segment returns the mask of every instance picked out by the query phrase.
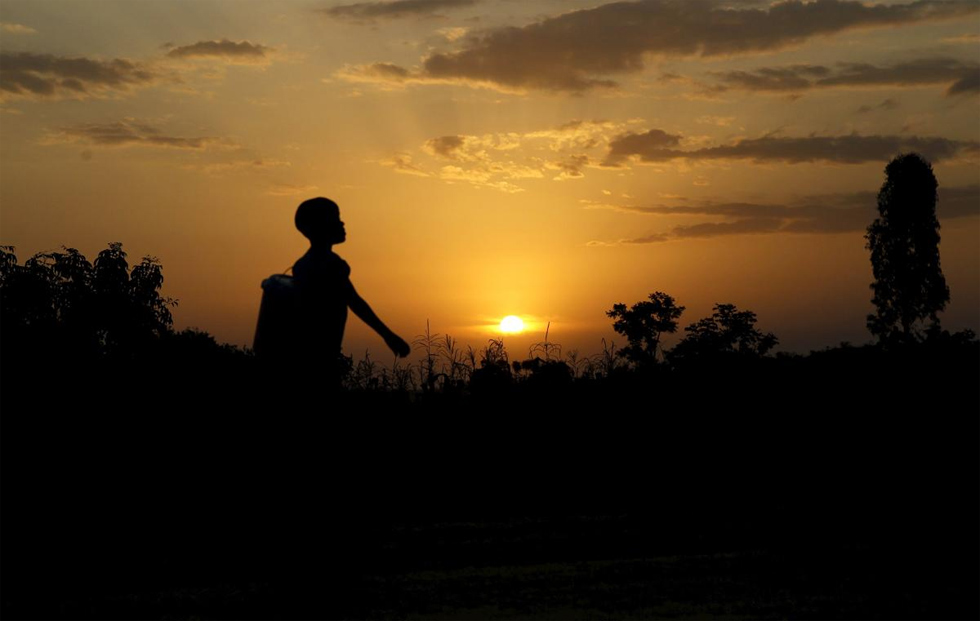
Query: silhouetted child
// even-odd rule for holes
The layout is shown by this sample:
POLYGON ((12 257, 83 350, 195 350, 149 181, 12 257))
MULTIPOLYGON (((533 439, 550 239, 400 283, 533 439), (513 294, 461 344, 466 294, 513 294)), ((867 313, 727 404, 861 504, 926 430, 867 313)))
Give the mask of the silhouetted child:
POLYGON ((314 341, 322 345, 326 351, 339 353, 343 336, 348 308, 381 336, 392 351, 398 356, 404 357, 409 355, 411 346, 389 329, 377 316, 365 300, 358 295, 349 278, 350 268, 347 263, 332 251, 332 246, 346 241, 346 233, 337 204, 326 198, 319 197, 303 202, 298 208, 295 217, 295 223, 298 230, 311 241, 311 248, 294 264, 293 273, 304 295, 308 310, 313 312, 312 325, 314 341))
POLYGON ((293 265, 293 279, 280 276, 269 278, 263 285, 267 296, 277 288, 290 290, 275 304, 267 304, 264 297, 256 336, 255 349, 259 355, 280 365, 288 365, 294 380, 298 380, 304 389, 334 387, 339 379, 342 343, 348 308, 379 334, 397 356, 406 357, 410 352, 410 346, 383 323, 364 299, 359 296, 349 278, 351 267, 333 251, 332 246, 346 241, 346 233, 337 204, 327 198, 318 197, 303 202, 297 209, 294 222, 298 230, 310 240, 310 249, 293 265))

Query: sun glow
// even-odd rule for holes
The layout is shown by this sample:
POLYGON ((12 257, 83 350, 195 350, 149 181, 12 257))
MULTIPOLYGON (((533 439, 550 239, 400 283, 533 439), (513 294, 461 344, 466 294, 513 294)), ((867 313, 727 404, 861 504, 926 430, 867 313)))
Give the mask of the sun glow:
POLYGON ((524 323, 521 318, 510 314, 502 319, 499 325, 499 330, 504 333, 509 333, 513 334, 522 332, 524 329, 524 323))

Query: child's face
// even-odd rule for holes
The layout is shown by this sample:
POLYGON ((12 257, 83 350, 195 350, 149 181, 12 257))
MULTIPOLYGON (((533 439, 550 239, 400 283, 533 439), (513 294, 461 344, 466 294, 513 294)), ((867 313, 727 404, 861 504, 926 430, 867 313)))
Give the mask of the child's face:
POLYGON ((328 233, 331 238, 330 243, 335 244, 343 243, 346 239, 346 230, 343 222, 338 218, 337 220, 331 222, 328 228, 328 233))
POLYGON ((332 245, 342 243, 346 240, 346 232, 343 221, 338 218, 328 217, 323 219, 317 228, 315 235, 311 235, 311 241, 332 245))

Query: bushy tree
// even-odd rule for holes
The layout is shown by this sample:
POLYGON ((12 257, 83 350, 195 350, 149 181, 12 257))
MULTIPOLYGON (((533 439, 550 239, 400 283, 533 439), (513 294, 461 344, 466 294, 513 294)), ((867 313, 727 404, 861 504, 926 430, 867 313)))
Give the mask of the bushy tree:
POLYGON ((755 328, 757 320, 755 313, 751 311, 739 311, 733 304, 717 304, 711 317, 703 318, 685 328, 686 335, 670 352, 671 358, 679 360, 702 359, 728 355, 738 355, 750 357, 761 357, 768 353, 779 341, 773 333, 764 333, 755 328))
POLYGON ((616 332, 625 336, 628 342, 627 346, 619 350, 617 354, 637 364, 651 363, 656 361, 662 335, 666 333, 674 333, 677 329, 677 320, 686 308, 676 305, 674 298, 665 293, 658 291, 649 295, 647 301, 638 302, 629 308, 623 303, 615 304, 612 310, 606 312, 608 317, 615 319, 613 327, 616 332))
POLYGON ((51 349, 65 350, 75 355, 131 353, 169 332, 173 323, 170 309, 177 301, 160 295, 159 291, 163 284, 162 267, 156 258, 146 257, 130 270, 121 243, 112 243, 91 263, 76 249, 64 248, 62 252, 38 253, 19 266, 12 246, 0 247, 0 324, 3 330, 6 354, 11 348, 40 354, 51 349))
POLYGON ((870 251, 874 278, 872 285, 875 313, 868 316, 868 328, 880 341, 913 340, 927 318, 930 323, 927 330, 939 332, 938 312, 944 310, 949 298, 949 291, 940 266, 939 244, 940 238, 936 208, 938 184, 929 162, 916 153, 898 155, 885 168, 886 179, 877 196, 879 216, 866 230, 867 247, 870 251))

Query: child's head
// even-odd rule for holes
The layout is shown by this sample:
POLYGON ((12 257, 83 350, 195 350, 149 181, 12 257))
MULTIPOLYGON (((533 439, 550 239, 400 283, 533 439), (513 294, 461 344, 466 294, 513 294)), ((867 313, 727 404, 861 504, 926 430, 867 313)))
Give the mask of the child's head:
POLYGON ((304 201, 299 206, 295 215, 295 224, 297 229, 312 242, 322 242, 330 244, 342 243, 346 238, 344 224, 340 219, 339 206, 328 198, 318 197, 304 201))

